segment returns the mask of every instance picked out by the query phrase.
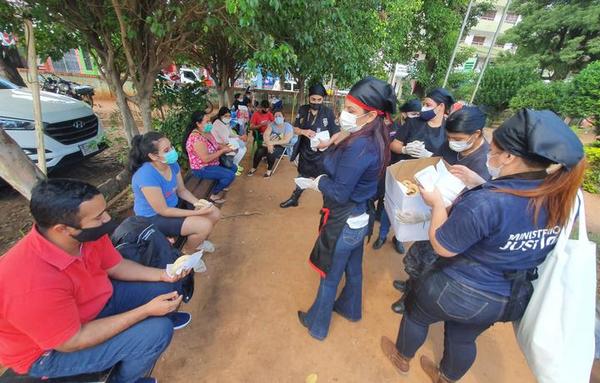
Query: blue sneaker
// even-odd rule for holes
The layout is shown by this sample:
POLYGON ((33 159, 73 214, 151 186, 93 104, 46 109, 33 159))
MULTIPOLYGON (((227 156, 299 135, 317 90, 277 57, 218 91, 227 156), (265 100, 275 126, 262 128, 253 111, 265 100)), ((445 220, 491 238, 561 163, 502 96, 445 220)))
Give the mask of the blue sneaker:
POLYGON ((173 325, 173 329, 176 330, 181 329, 185 327, 190 323, 192 318, 191 314, 190 314, 186 312, 173 312, 166 315, 166 317, 170 319, 172 321, 173 325))

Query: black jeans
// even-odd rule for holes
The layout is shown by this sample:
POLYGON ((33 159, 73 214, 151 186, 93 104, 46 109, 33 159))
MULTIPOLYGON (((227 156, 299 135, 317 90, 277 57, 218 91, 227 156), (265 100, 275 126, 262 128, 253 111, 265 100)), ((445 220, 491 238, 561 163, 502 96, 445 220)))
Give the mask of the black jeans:
POLYGON ((273 153, 269 153, 267 147, 263 146, 259 147, 256 151, 254 155, 253 162, 253 168, 256 169, 263 157, 267 157, 268 170, 272 170, 276 159, 280 157, 284 151, 284 147, 276 145, 274 149, 273 153))
POLYGON ((405 357, 412 358, 426 340, 428 329, 431 324, 443 321, 445 325, 444 348, 443 358, 440 364, 440 370, 446 377, 452 380, 458 380, 471 368, 476 356, 476 346, 475 341, 477 337, 501 318, 507 303, 508 297, 481 291, 462 284, 452 279, 441 271, 435 271, 417 283, 417 287, 407 301, 407 312, 402 319, 396 343, 397 350, 405 357))

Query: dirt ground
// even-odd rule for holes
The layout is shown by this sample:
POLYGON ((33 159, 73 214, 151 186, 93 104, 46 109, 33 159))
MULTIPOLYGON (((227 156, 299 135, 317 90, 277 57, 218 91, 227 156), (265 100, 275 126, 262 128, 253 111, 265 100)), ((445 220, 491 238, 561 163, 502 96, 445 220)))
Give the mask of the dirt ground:
MULTIPOLYGON (((206 256, 208 271, 196 277, 196 292, 191 302, 181 308, 192 313, 193 321, 188 327, 177 332, 171 345, 158 364, 154 374, 159 380, 173 383, 196 382, 304 382, 309 374, 317 374, 319 382, 426 382, 426 377, 416 362, 408 377, 402 378, 385 358, 379 348, 380 337, 384 335, 395 339, 401 317, 391 311, 390 306, 399 296, 392 286, 392 280, 404 277, 401 259, 388 243, 378 252, 366 244, 364 262, 364 297, 363 320, 352 324, 334 313, 329 335, 323 343, 313 339, 299 323, 295 312, 308 309, 314 299, 319 278, 306 262, 316 236, 322 195, 308 190, 302 197, 300 207, 283 210, 278 207, 279 202, 287 198, 293 187, 294 167, 285 160, 273 177, 267 180, 262 177, 264 163, 254 177, 239 176, 232 187, 222 211, 225 216, 247 212, 259 214, 224 219, 218 225, 210 239, 217 245, 217 252, 206 256)), ((516 343, 511 325, 496 325, 478 339, 479 355, 473 368, 462 381, 466 383, 535 382, 516 343)), ((439 360, 443 347, 443 328, 438 325, 432 327, 428 340, 418 355, 427 355, 439 360)))

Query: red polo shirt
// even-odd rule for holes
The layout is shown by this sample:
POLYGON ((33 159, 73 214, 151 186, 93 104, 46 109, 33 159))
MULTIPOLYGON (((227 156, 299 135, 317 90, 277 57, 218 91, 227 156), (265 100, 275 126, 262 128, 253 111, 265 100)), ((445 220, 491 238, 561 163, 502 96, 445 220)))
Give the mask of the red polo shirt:
POLYGON ((104 307, 112 294, 112 286, 106 271, 120 262, 122 257, 113 246, 107 234, 97 241, 83 243, 80 257, 72 256, 43 237, 35 227, 0 259, 0 363, 20 373, 27 373, 33 363, 45 352, 61 345, 75 335, 82 325, 94 319, 104 307))
MULTIPOLYGON (((269 122, 274 122, 274 117, 272 113, 270 111, 266 113, 263 113, 259 111, 256 111, 252 116, 250 123, 257 126, 266 121, 269 122)), ((264 125, 261 125, 258 130, 262 135, 266 129, 268 125, 268 124, 264 125)))

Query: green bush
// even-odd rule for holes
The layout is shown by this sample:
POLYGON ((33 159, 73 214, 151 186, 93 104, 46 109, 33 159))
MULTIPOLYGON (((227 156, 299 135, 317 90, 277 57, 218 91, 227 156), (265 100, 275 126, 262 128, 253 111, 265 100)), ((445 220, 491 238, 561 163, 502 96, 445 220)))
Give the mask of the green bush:
POLYGON ((518 90, 517 94, 510 100, 510 108, 514 110, 522 108, 530 108, 540 110, 549 109, 560 115, 566 98, 570 89, 569 84, 562 82, 543 83, 541 80, 530 84, 518 90))
POLYGON ((590 64, 583 70, 573 78, 572 85, 572 92, 565 106, 565 112, 568 112, 568 115, 574 117, 588 117, 592 116, 596 117, 600 117, 600 60, 590 64))
POLYGON ((517 94, 517 92, 522 88, 534 82, 540 77, 533 66, 523 65, 504 64, 491 66, 486 71, 475 99, 475 104, 490 107, 496 114, 508 108, 510 100, 517 94))
POLYGON ((450 74, 448 79, 447 88, 454 96, 456 100, 469 100, 472 94, 478 74, 474 72, 454 72, 450 74))
POLYGON ((585 153, 588 163, 588 168, 586 171, 584 180, 583 185, 583 189, 588 192, 593 193, 600 193, 600 145, 596 144, 584 146, 585 153))
POLYGON ((187 154, 182 144, 184 134, 190 121, 191 115, 194 111, 206 109, 207 101, 206 88, 202 85, 197 83, 193 84, 185 84, 175 88, 169 87, 166 82, 157 81, 154 91, 153 98, 153 108, 160 110, 160 118, 154 119, 153 123, 156 130, 165 134, 182 157, 187 158, 187 154))

